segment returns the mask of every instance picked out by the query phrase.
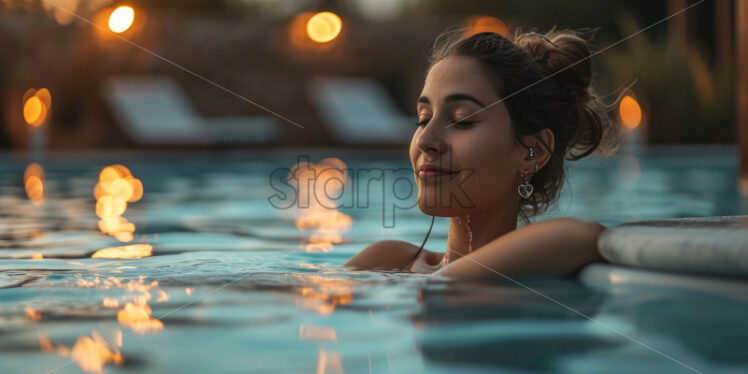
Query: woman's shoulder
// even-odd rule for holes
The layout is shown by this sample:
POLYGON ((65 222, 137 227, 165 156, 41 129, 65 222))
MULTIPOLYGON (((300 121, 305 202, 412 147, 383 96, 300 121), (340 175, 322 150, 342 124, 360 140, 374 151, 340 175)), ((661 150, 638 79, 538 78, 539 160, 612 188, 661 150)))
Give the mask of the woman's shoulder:
MULTIPOLYGON (((373 269, 377 268, 392 269, 404 264, 414 256, 418 251, 419 247, 407 242, 396 240, 383 240, 371 244, 357 254, 352 258, 342 265, 347 266, 351 266, 360 269, 373 269)), ((424 249, 419 256, 430 255, 434 253, 424 249)))

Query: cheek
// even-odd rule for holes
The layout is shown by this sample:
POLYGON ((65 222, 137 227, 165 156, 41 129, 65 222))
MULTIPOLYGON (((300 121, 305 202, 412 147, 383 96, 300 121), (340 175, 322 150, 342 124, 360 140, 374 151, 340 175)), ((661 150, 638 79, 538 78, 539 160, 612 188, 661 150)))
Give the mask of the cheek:
POLYGON ((485 131, 480 133, 472 134, 465 144, 455 145, 455 158, 461 162, 464 167, 472 170, 472 174, 468 176, 463 185, 467 193, 477 200, 488 202, 506 194, 514 182, 515 167, 512 160, 512 141, 503 136, 494 132, 485 131))

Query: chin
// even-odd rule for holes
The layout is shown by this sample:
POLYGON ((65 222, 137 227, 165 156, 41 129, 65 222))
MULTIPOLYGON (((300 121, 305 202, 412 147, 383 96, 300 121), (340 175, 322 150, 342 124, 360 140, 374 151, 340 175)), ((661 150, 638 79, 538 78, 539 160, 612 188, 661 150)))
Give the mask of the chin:
POLYGON ((458 210, 453 209, 428 207, 426 208, 422 207, 419 203, 419 209, 425 214, 430 216, 443 217, 455 217, 460 215, 458 210))
POLYGON ((418 208, 425 214, 440 217, 453 217, 467 214, 471 210, 469 206, 462 206, 458 200, 447 191, 440 194, 441 200, 437 195, 426 192, 428 191, 419 190, 418 201, 418 208))

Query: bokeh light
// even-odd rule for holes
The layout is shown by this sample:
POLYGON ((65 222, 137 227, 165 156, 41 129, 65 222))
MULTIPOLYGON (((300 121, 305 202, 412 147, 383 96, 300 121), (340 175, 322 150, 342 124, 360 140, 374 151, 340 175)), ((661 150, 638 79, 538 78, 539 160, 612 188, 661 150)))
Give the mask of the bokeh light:
POLYGON ((338 36, 342 29, 342 22, 339 16, 331 12, 320 12, 310 18, 307 23, 307 35, 314 41, 320 43, 325 43, 333 40, 338 36))
POLYGON ((23 116, 26 123, 34 127, 37 127, 42 125, 46 119, 48 111, 51 106, 51 94, 46 88, 42 88, 38 91, 33 89, 27 90, 24 95, 23 116))
MULTIPOLYGON (((127 209, 128 203, 136 202, 142 198, 143 190, 142 182, 133 176, 128 168, 123 165, 116 164, 105 167, 99 174, 99 181, 94 188, 93 194, 97 201, 96 208, 96 214, 101 219, 98 224, 100 231, 113 236, 123 242, 133 241, 133 234, 135 230, 135 225, 122 216, 127 209)), ((121 253, 125 256, 127 251, 113 253, 121 253)))
POLYGON ((44 201, 45 194, 44 189, 45 174, 43 169, 39 164, 33 163, 28 165, 24 173, 24 186, 28 197, 34 206, 40 206, 44 201))
POLYGON ((108 26, 111 31, 117 33, 121 33, 127 30, 132 26, 134 19, 134 9, 129 6, 119 6, 110 14, 108 22, 108 26))
POLYGON ((130 259, 148 257, 152 256, 152 246, 148 244, 133 244, 124 246, 105 248, 97 251, 90 257, 95 258, 124 259, 130 259))
POLYGON ((42 113, 42 104, 40 100, 35 96, 33 96, 27 100, 24 105, 23 112, 24 118, 28 124, 34 124, 39 118, 42 113))
POLYGON ((509 32, 507 26, 501 19, 492 16, 476 15, 468 18, 465 22, 465 31, 463 35, 465 38, 483 32, 492 32, 507 36, 509 32))
POLYGON ((340 196, 345 190, 348 180, 346 164, 338 158, 325 158, 317 164, 306 161, 299 162, 290 169, 288 180, 299 193, 298 209, 294 210, 296 228, 303 231, 314 230, 301 245, 301 249, 307 252, 328 252, 332 250, 334 245, 343 242, 343 233, 348 231, 352 225, 354 219, 349 215, 339 211, 336 207, 335 197, 340 196))
POLYGON ((147 303, 126 303, 124 308, 117 313, 118 322, 122 325, 130 328, 134 333, 142 335, 151 332, 163 330, 164 326, 162 322, 159 319, 151 317, 152 310, 147 303))
POLYGON ((631 96, 627 95, 621 101, 619 105, 619 112, 621 120, 625 127, 632 130, 639 126, 641 122, 642 116, 642 112, 639 104, 637 100, 631 96))

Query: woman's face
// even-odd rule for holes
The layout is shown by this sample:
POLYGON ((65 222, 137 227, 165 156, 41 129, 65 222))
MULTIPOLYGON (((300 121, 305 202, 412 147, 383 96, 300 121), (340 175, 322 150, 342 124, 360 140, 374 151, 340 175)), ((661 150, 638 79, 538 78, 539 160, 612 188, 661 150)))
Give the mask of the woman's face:
POLYGON ((413 136, 409 152, 418 188, 418 206, 424 213, 436 216, 460 216, 480 211, 496 209, 506 204, 518 205, 517 185, 521 183, 520 171, 528 150, 513 140, 510 118, 504 103, 493 104, 500 100, 488 78, 482 71, 478 62, 469 57, 448 57, 434 64, 428 74, 420 97, 417 101, 418 126, 413 136), (450 126, 461 118, 466 120, 450 126), (469 117, 474 111, 479 113, 469 117))

